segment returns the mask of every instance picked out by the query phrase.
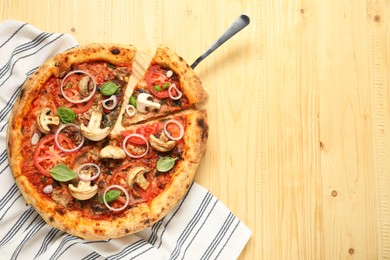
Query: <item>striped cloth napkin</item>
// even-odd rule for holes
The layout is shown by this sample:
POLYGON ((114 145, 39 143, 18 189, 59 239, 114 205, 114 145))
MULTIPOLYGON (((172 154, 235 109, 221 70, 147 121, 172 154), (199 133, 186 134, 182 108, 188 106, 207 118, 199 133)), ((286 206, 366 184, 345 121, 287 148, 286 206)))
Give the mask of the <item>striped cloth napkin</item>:
POLYGON ((64 50, 77 46, 77 42, 71 35, 56 33, 49 33, 43 32, 28 24, 13 20, 7 20, 0 23, 0 185, 0 259, 83 259, 87 260, 98 259, 236 259, 251 236, 251 231, 237 218, 213 195, 198 184, 194 183, 185 197, 173 211, 151 227, 141 232, 121 238, 102 241, 87 241, 70 235, 47 225, 31 206, 27 206, 13 179, 7 159, 6 144, 6 134, 9 116, 14 102, 25 80, 46 60, 53 55, 64 50))

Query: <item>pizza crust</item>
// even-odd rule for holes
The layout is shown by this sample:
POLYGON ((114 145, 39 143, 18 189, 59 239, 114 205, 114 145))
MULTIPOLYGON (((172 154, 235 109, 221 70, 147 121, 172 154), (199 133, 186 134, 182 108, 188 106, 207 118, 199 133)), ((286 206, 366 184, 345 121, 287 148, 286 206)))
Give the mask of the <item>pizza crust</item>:
POLYGON ((64 76, 69 69, 71 65, 85 62, 96 61, 106 61, 106 62, 118 65, 124 63, 132 62, 134 56, 136 51, 135 47, 131 45, 123 45, 115 44, 117 45, 105 44, 90 44, 88 45, 73 49, 71 49, 55 56, 49 64, 53 68, 52 72, 56 77, 60 77, 64 76))
POLYGON ((183 138, 187 148, 183 152, 183 157, 190 162, 196 164, 200 163, 200 161, 205 152, 206 148, 206 142, 208 138, 208 130, 207 115, 206 110, 200 110, 196 112, 189 114, 187 118, 188 122, 186 128, 191 130, 187 131, 183 138))

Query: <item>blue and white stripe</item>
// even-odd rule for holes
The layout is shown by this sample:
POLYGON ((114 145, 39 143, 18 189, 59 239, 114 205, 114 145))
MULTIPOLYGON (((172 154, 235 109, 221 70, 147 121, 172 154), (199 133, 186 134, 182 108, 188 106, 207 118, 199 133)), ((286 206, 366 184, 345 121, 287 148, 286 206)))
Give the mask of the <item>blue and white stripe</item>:
POLYGON ((250 230, 236 218, 228 209, 209 192, 195 183, 191 186, 190 190, 173 211, 151 227, 136 234, 118 239, 112 239, 105 241, 87 241, 74 237, 47 225, 33 208, 27 206, 11 174, 7 158, 6 143, 6 133, 10 114, 14 103, 25 81, 43 62, 56 53, 77 46, 77 42, 70 35, 55 33, 45 33, 28 24, 12 20, 7 20, 0 23, 0 104, 0 226, 0 259, 71 259, 71 258, 88 260, 109 259, 113 260, 120 259, 232 259, 237 258, 250 236, 250 230))

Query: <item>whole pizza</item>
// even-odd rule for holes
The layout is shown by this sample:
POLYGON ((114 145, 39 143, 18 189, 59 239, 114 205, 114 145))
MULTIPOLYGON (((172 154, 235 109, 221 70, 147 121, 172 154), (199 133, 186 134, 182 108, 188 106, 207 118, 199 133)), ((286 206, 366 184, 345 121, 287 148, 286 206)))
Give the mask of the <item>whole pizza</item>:
POLYGON ((27 203, 32 205, 48 224, 75 236, 90 240, 96 240, 120 237, 139 231, 151 225, 166 215, 181 199, 189 189, 204 151, 208 134, 207 113, 198 106, 207 100, 207 95, 198 77, 182 58, 166 47, 159 47, 138 76, 134 77, 134 65, 139 54, 135 47, 130 45, 90 44, 60 53, 45 62, 25 83, 14 106, 8 127, 7 142, 9 163, 16 182, 27 203))

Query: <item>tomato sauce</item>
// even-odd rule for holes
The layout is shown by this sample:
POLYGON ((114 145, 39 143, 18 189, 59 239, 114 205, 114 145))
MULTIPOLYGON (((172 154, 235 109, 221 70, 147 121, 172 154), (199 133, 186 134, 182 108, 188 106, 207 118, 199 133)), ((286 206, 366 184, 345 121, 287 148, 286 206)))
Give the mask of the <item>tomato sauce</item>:
MULTIPOLYGON (((128 192, 130 197, 130 202, 127 209, 139 203, 150 203, 171 181, 171 171, 162 173, 155 170, 148 171, 143 175, 150 185, 144 190, 135 182, 130 188, 126 180, 128 172, 132 167, 141 166, 150 169, 155 169, 158 159, 167 155, 181 159, 182 148, 184 144, 183 139, 179 140, 173 150, 167 153, 158 152, 150 148, 148 154, 138 159, 133 159, 127 156, 125 160, 112 160, 98 159, 98 151, 108 143, 101 142, 93 142, 86 140, 83 147, 75 153, 63 153, 55 146, 53 137, 56 127, 47 135, 43 134, 37 144, 32 144, 31 140, 34 133, 38 133, 36 122, 36 117, 44 107, 50 108, 53 114, 57 114, 57 107, 63 106, 73 109, 76 114, 86 112, 93 105, 94 97, 90 101, 79 104, 70 103, 62 96, 60 88, 62 79, 52 77, 42 86, 32 103, 30 109, 25 118, 22 126, 24 135, 22 140, 23 146, 22 154, 24 159, 22 166, 23 173, 39 193, 50 200, 51 196, 42 191, 48 185, 52 185, 57 190, 56 194, 66 197, 64 201, 67 201, 66 207, 71 210, 78 210, 82 214, 94 219, 103 219, 124 214, 125 210, 118 212, 112 212, 104 204, 101 199, 105 190, 109 185, 116 184, 122 185, 128 192), (91 183, 98 186, 98 193, 93 198, 83 201, 75 199, 67 192, 60 192, 64 189, 67 190, 68 183, 60 183, 52 178, 49 171, 55 164, 64 163, 75 171, 77 166, 87 162, 94 162, 98 164, 101 170, 100 176, 91 183)), ((107 81, 115 81, 118 85, 127 83, 128 78, 131 68, 131 64, 124 64, 119 67, 102 62, 73 65, 72 70, 83 70, 93 75, 99 87, 107 81)), ((124 132, 115 140, 111 140, 110 143, 121 147, 125 137, 133 132, 143 135, 148 141, 151 134, 159 137, 163 131, 165 121, 161 120, 153 123, 148 123, 124 132)), ((178 135, 178 129, 173 125, 169 125, 167 129, 173 137, 178 135)), ((124 198, 123 193, 117 201, 112 203, 112 207, 119 207, 123 205, 124 198)), ((65 142, 66 148, 72 147, 72 140, 61 136, 60 142, 65 142)), ((177 120, 185 127, 186 123, 184 116, 175 116, 177 120)), ((188 100, 183 96, 181 103, 189 106, 188 100)), ((118 93, 119 97, 123 99, 124 91, 118 93)), ((174 82, 178 78, 174 76, 170 81, 174 82)), ((82 123, 76 119, 75 124, 82 123)), ((145 145, 139 141, 137 145, 145 145)), ((136 139, 131 141, 137 143, 136 139)))

